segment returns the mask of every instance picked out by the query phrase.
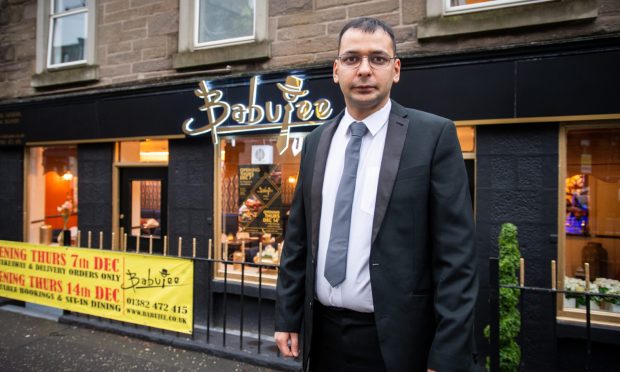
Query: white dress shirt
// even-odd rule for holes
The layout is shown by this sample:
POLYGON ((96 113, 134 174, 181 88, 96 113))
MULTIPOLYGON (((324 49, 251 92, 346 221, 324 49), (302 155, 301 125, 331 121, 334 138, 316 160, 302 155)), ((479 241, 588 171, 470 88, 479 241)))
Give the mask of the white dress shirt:
POLYGON ((369 262, 372 228, 379 175, 387 130, 387 126, 392 102, 388 100, 384 107, 362 120, 369 130, 362 140, 352 210, 345 280, 333 289, 324 276, 325 262, 329 241, 336 197, 344 165, 345 152, 350 136, 349 125, 356 121, 346 110, 336 130, 329 149, 322 192, 322 201, 316 274, 316 296, 321 303, 328 306, 340 307, 362 312, 373 312, 372 292, 370 283, 369 262))

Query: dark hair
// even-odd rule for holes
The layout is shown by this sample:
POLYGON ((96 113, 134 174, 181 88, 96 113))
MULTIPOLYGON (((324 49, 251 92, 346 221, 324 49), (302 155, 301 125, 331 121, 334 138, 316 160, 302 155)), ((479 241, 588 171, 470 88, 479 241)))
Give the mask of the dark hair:
POLYGON ((387 24, 381 20, 374 18, 366 17, 356 18, 357 19, 352 20, 345 25, 340 32, 338 40, 338 51, 340 50, 340 46, 342 37, 347 30, 352 29, 357 29, 362 31, 362 32, 371 34, 375 32, 379 29, 381 29, 389 35, 391 39, 392 43, 392 47, 395 55, 396 55, 396 45, 394 33, 393 29, 387 24))

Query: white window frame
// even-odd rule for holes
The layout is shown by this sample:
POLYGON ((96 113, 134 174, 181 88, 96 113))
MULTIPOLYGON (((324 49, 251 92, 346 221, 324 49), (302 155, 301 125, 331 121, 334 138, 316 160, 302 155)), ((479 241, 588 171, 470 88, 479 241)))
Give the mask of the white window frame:
POLYGON ((490 10, 536 3, 554 1, 556 0, 493 0, 486 2, 455 6, 451 6, 451 0, 443 0, 443 15, 452 15, 490 10))
POLYGON ((68 11, 63 11, 56 13, 54 11, 55 0, 51 0, 49 3, 49 12, 48 25, 49 29, 48 33, 47 56, 47 69, 61 68, 78 65, 86 64, 88 60, 88 56, 87 56, 89 49, 87 45, 90 41, 89 29, 88 4, 89 0, 87 0, 84 7, 72 9, 68 11), (84 48, 84 58, 80 60, 53 64, 52 59, 54 24, 56 19, 57 19, 82 13, 86 13, 85 28, 86 38, 84 48))
POLYGON ((199 49, 246 43, 256 41, 257 27, 257 0, 253 0, 253 26, 252 35, 208 42, 199 43, 199 32, 200 10, 200 0, 194 0, 194 8, 193 31, 193 49, 199 49))

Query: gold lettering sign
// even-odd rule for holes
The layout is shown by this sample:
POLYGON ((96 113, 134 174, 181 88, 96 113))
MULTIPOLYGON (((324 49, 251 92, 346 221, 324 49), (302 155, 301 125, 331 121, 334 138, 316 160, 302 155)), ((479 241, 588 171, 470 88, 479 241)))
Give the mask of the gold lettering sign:
POLYGON ((250 79, 248 104, 237 103, 232 105, 223 99, 223 91, 215 89, 210 89, 206 81, 201 81, 194 94, 203 100, 205 104, 198 108, 207 114, 207 123, 198 127, 193 126, 194 118, 190 118, 184 121, 182 128, 183 132, 192 137, 210 132, 214 143, 218 143, 218 128, 229 118, 235 122, 244 125, 239 131, 255 129, 254 125, 267 122, 280 126, 280 133, 276 144, 280 154, 284 153, 288 147, 290 128, 296 126, 312 124, 321 124, 325 120, 329 118, 333 111, 330 100, 324 99, 319 99, 313 102, 299 99, 308 95, 309 91, 303 89, 304 80, 295 76, 288 76, 283 84, 277 82, 277 87, 282 93, 285 104, 275 104, 271 101, 266 102, 264 107, 256 104, 257 82, 257 76, 250 79), (319 121, 311 121, 314 116, 319 121))

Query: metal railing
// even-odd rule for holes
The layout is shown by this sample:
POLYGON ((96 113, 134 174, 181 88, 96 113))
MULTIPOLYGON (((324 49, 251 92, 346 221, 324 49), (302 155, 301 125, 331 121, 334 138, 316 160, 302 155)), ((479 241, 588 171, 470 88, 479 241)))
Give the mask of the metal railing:
MULTIPOLYGON (((491 372, 500 371, 500 288, 514 289, 519 292, 519 308, 521 315, 520 331, 517 341, 519 345, 523 346, 525 338, 524 332, 528 332, 527 319, 522 315, 526 305, 526 297, 532 295, 548 296, 551 304, 548 308, 549 314, 553 321, 551 338, 553 342, 553 355, 547 356, 552 358, 553 371, 557 369, 558 351, 557 347, 558 325, 557 319, 558 311, 557 305, 559 296, 568 295, 573 298, 580 298, 585 307, 584 335, 585 341, 585 371, 592 371, 596 363, 592 350, 592 317, 591 300, 599 298, 601 300, 615 300, 620 301, 620 295, 592 292, 589 285, 590 280, 589 275, 588 264, 586 263, 586 276, 585 280, 586 286, 585 291, 573 291, 557 288, 555 261, 551 261, 551 288, 525 286, 524 269, 524 262, 521 258, 519 285, 501 284, 499 280, 499 258, 489 258, 490 268, 489 274, 490 282, 490 290, 489 297, 490 313, 489 320, 490 324, 489 341, 489 366, 491 372)), ((524 355, 522 351, 520 370, 527 370, 523 367, 524 355)))
MULTIPOLYGON (((121 251, 149 255, 171 256, 194 260, 194 309, 191 335, 74 312, 65 312, 64 320, 85 323, 94 326, 98 326, 134 336, 187 348, 201 350, 225 357, 288 370, 299 370, 301 365, 300 361, 280 357, 273 338, 274 325, 271 316, 269 324, 265 324, 266 305, 273 309, 273 304, 265 295, 265 272, 277 275, 279 267, 275 264, 240 261, 214 257, 210 239, 206 257, 197 257, 196 252, 196 239, 192 239, 192 257, 182 255, 182 241, 179 237, 177 255, 171 255, 165 236, 162 253, 153 253, 152 238, 148 249, 140 250, 139 243, 135 249, 127 250, 128 235, 121 233, 117 238, 113 232, 111 244, 113 249, 119 246, 121 251), (201 272, 206 279, 203 285, 199 287, 196 272, 201 272), (196 311, 196 303, 205 303, 206 311, 196 311), (251 319, 255 322, 249 330, 246 321, 251 319), (248 280, 248 271, 253 271, 251 280, 248 280), (250 302, 253 312, 246 311, 250 302)), ((99 241, 98 247, 90 247, 93 235, 89 232, 86 248, 103 249, 103 244, 99 241)), ((104 238, 101 232, 98 237, 104 238)))

